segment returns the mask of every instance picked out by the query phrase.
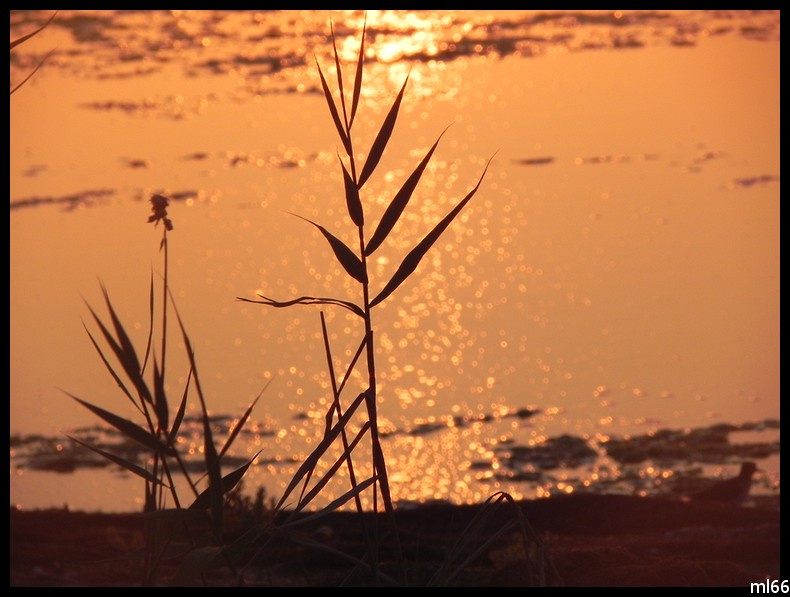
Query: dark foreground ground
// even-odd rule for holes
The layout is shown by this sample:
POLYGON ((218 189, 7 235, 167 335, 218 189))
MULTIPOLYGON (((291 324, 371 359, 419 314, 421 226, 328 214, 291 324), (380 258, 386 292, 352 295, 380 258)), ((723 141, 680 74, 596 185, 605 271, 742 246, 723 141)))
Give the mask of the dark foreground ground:
MULTIPOLYGON (((395 563, 397 550, 386 520, 379 516, 381 570, 401 585, 453 584, 457 586, 528 586, 535 583, 557 586, 736 586, 748 591, 750 583, 780 578, 780 519, 778 498, 753 507, 735 507, 613 495, 579 495, 518 503, 531 528, 524 533, 515 528, 500 535, 470 562, 462 563, 507 522, 516 518, 514 506, 504 506, 471 534, 463 531, 479 511, 479 506, 428 505, 395 512, 403 557, 399 565, 395 563), (469 539, 454 558, 453 546, 464 537, 469 539)), ((10 509, 10 586, 139 586, 142 581, 140 560, 126 557, 142 545, 142 522, 139 515, 98 514, 52 510, 26 512, 10 509)), ((353 513, 337 513, 298 527, 298 531, 256 547, 252 564, 243 572, 243 584, 261 586, 329 586, 373 584, 371 578, 346 556, 360 557, 366 551, 360 516, 353 513)), ((234 585, 234 577, 224 568, 206 575, 205 585, 234 585)), ((156 583, 167 584, 173 577, 177 562, 163 565, 156 583)), ((372 514, 364 516, 368 533, 374 527, 372 514)))

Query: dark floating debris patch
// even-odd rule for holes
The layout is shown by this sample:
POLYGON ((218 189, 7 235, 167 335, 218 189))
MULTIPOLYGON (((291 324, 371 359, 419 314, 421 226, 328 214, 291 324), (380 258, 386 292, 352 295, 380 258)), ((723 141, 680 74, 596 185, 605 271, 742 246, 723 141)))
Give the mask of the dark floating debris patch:
POLYGON ((634 464, 651 460, 661 462, 680 462, 693 461, 714 463, 733 458, 761 459, 781 452, 779 441, 736 444, 730 443, 730 434, 735 431, 751 431, 777 428, 778 421, 768 419, 759 423, 746 423, 741 425, 719 424, 710 427, 687 430, 662 429, 650 434, 609 440, 602 445, 609 456, 622 464, 634 464))
POLYGON ((201 161, 209 158, 209 154, 205 152, 195 152, 187 155, 181 157, 181 159, 191 161, 201 161))
POLYGON ((555 157, 548 157, 526 158, 523 159, 513 160, 515 164, 527 166, 537 166, 550 164, 555 162, 555 157))
POLYGON ((57 197, 33 197, 15 200, 10 201, 10 210, 45 205, 61 205, 67 210, 96 205, 101 200, 114 194, 116 191, 109 189, 101 189, 99 190, 90 190, 79 193, 57 197))
POLYGON ((603 155, 584 157, 578 157, 573 161, 577 165, 594 165, 603 164, 626 163, 630 162, 631 158, 626 155, 614 155, 607 154, 603 155))
POLYGON ((535 468, 546 470, 561 468, 574 468, 593 461, 598 457, 598 453, 591 447, 588 440, 575 436, 564 434, 557 437, 548 439, 544 442, 531 446, 516 445, 507 447, 499 451, 502 458, 510 468, 518 472, 523 464, 528 464, 535 468))
MULTIPOLYGON (((11 468, 61 473, 72 473, 79 469, 104 468, 123 470, 108 460, 78 444, 65 435, 61 437, 50 437, 39 434, 10 434, 11 468)), ((116 429, 93 425, 73 429, 68 435, 102 450, 113 453, 123 459, 143 466, 150 453, 147 448, 125 436, 116 429)), ((210 421, 214 437, 221 438, 229 434, 238 420, 234 417, 222 414, 211 416, 210 421)), ((252 442, 261 437, 274 435, 274 430, 259 422, 250 422, 238 433, 252 442)), ((203 423, 202 415, 185 415, 181 428, 185 437, 202 435, 203 423)), ((224 467, 237 468, 247 463, 248 457, 225 454, 221 460, 224 467)), ((184 464, 190 471, 205 472, 205 464, 199 454, 193 459, 188 459, 184 464)), ((271 462, 291 462, 281 458, 271 462)))
POLYGON ((22 175, 29 177, 34 177, 43 172, 47 170, 47 166, 44 164, 35 164, 23 171, 22 175))
POLYGON ((734 179, 728 183, 728 187, 732 189, 737 188, 750 188, 754 186, 760 186, 775 182, 778 183, 780 179, 780 176, 768 175, 762 175, 760 176, 740 178, 734 179))
POLYGON ((126 167, 133 169, 145 169, 149 167, 150 163, 148 160, 140 158, 121 158, 121 160, 126 167))

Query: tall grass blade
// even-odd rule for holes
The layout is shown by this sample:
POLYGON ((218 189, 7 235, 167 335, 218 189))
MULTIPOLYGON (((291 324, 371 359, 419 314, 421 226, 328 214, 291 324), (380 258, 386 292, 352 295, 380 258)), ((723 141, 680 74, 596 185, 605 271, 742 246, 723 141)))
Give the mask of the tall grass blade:
POLYGON ((110 346, 119 362, 142 399, 153 405, 153 400, 149 391, 140 373, 139 364, 135 356, 130 357, 112 335, 90 306, 91 305, 87 305, 101 331, 106 341, 110 346))
POLYGON ((340 162, 343 172, 345 192, 347 206, 349 214, 353 222, 358 226, 364 225, 364 216, 358 188, 342 161, 340 162))
POLYGON ((149 292, 149 331, 146 343, 146 347, 143 365, 141 371, 144 372, 146 368, 152 345, 153 338, 154 324, 154 283, 153 272, 152 272, 150 281, 149 292))
POLYGON ((358 182, 358 188, 361 189, 364 184, 373 172, 380 160, 394 128, 400 106, 409 76, 407 75, 406 79, 397 97, 385 119, 377 136, 374 141, 361 172, 358 182))
POLYGON ((97 352, 105 366, 115 381, 118 386, 134 406, 136 408, 142 413, 143 412, 141 408, 134 399, 120 378, 109 363, 91 333, 83 323, 83 326, 97 352))
POLYGON ((211 430, 208 409, 199 379, 192 343, 188 335, 179 311, 170 293, 171 302, 182 334, 191 369, 194 374, 196 391, 199 397, 203 419, 204 445, 204 458, 209 478, 211 517, 216 535, 221 537, 223 525, 223 500, 221 471, 219 459, 213 441, 213 435, 211 430))
POLYGON ((386 238, 398 220, 409 201, 442 136, 449 126, 442 133, 420 163, 399 190, 386 210, 373 235, 365 248, 365 255, 368 256, 374 252, 386 238))
POLYGON ((322 86, 327 103, 333 120, 345 149, 349 156, 353 156, 353 149, 349 138, 345 130, 342 122, 338 114, 332 94, 327 84, 316 57, 316 63, 319 73, 322 86))
POLYGON ((269 380, 254 401, 250 404, 229 435, 219 454, 219 458, 221 459, 229 449, 244 426, 257 402, 271 383, 273 380, 269 380))
POLYGON ((339 239, 326 230, 324 227, 308 219, 291 212, 287 212, 315 226, 322 233, 329 243, 336 257, 348 274, 361 283, 367 283, 367 272, 359 257, 346 245, 339 239))
POLYGON ((10 91, 10 95, 12 95, 26 83, 30 79, 34 76, 36 72, 40 69, 55 50, 53 49, 47 53, 44 57, 36 66, 33 71, 26 76, 23 80, 12 89, 10 91))
POLYGON ((422 258, 427 252, 451 222, 465 206, 477 191, 489 167, 492 156, 485 168, 477 184, 434 228, 404 259, 396 272, 384 288, 370 303, 371 308, 385 300, 391 293, 401 285, 416 268, 422 258))
POLYGON ((102 284, 102 290, 118 341, 110 341, 110 335, 93 310, 89 307, 93 315, 112 347, 129 378, 133 383, 141 397, 153 406, 153 399, 149 390, 142 377, 140 363, 133 345, 113 307, 107 289, 102 284))
POLYGON ((364 47, 366 28, 366 13, 363 25, 363 29, 361 39, 357 68, 355 78, 352 100, 351 114, 348 125, 348 130, 350 131, 353 124, 361 93, 361 87, 363 71, 364 57, 364 47))
POLYGON ((121 458, 113 454, 100 449, 80 440, 70 435, 66 434, 71 440, 96 453, 108 460, 126 469, 136 475, 152 483, 164 486, 170 488, 163 481, 148 471, 137 465, 127 460, 121 458))
POLYGON ((153 450, 161 455, 170 456, 175 456, 176 452, 170 447, 162 443, 154 436, 136 424, 130 421, 91 404, 67 392, 64 392, 68 395, 91 411, 105 421, 131 439, 153 450))

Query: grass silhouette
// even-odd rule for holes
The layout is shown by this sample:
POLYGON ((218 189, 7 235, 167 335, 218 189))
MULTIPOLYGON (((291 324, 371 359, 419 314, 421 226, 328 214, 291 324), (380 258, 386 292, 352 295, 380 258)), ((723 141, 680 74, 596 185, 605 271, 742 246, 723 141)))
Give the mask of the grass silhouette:
MULTIPOLYGON (((339 157, 348 212, 360 242, 353 250, 325 227, 299 215, 326 238, 341 268, 359 284, 359 303, 330 297, 303 296, 282 301, 263 296, 238 300, 278 308, 306 305, 346 308, 364 322, 364 333, 342 374, 337 376, 323 310, 319 315, 332 392, 322 438, 297 469, 277 502, 273 502, 266 516, 256 516, 250 526, 228 535, 224 519, 229 508, 238 510, 239 492, 244 475, 256 457, 224 476, 221 462, 249 417, 258 398, 247 409, 217 450, 191 340, 172 298, 168 278, 168 233, 175 229, 167 211, 168 198, 153 194, 149 223, 162 224, 161 250, 163 265, 158 342, 154 342, 157 305, 153 275, 150 282, 149 303, 150 326, 142 361, 112 303, 106 288, 102 288, 110 320, 105 322, 88 306, 106 349, 86 327, 90 340, 112 378, 143 419, 142 426, 69 393, 72 398, 128 438, 148 448, 150 456, 144 466, 77 439, 73 440, 143 479, 145 544, 138 556, 143 560, 143 584, 154 585, 162 582, 162 569, 174 561, 178 563, 165 582, 174 586, 199 583, 218 566, 226 568, 236 584, 244 584, 249 569, 260 569, 263 552, 287 542, 343 559, 374 585, 406 586, 415 578, 405 566, 378 420, 373 309, 385 301, 406 281, 448 226, 476 194, 491 162, 490 158, 472 189, 421 239, 417 241, 388 280, 380 284, 369 275, 368 260, 390 236, 447 129, 442 132, 393 197, 371 235, 367 237, 364 186, 376 170, 392 135, 407 85, 407 76, 363 162, 358 164, 352 130, 361 95, 366 29, 364 25, 350 102, 346 99, 342 70, 332 30, 338 95, 336 100, 316 58, 316 64, 330 114, 346 154, 339 157), (362 553, 343 552, 300 531, 353 502, 364 541, 362 553), (203 472, 193 480, 179 448, 179 433, 190 393, 197 392, 203 421, 203 472), (174 413, 166 389, 169 305, 173 305, 190 369, 174 413), (343 466, 348 470, 349 488, 320 509, 309 508, 343 466), (349 398, 346 384, 359 367, 366 373, 367 388, 349 398), (371 462, 361 462, 354 456, 365 438, 370 442, 371 462), (175 474, 187 479, 191 496, 187 500, 176 491, 175 474), (372 517, 363 508, 364 495, 371 495, 372 517), (336 452, 340 452, 324 470, 317 465, 336 452), (118 365, 111 364, 106 352, 113 354, 118 365)), ((543 545, 510 495, 500 491, 489 498, 446 554, 445 559, 427 580, 429 586, 452 585, 466 567, 486 554, 493 544, 507 534, 520 536, 531 584, 543 584, 543 545)))

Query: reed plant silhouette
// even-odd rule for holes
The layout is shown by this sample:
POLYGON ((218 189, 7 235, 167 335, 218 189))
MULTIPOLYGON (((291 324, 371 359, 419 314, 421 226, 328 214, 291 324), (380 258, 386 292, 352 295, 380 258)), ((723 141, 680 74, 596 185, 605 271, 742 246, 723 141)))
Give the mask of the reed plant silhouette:
POLYGON ((225 497, 238 485, 255 457, 231 472, 222 476, 222 461, 249 417, 260 395, 250 405, 228 435, 220 450, 216 448, 208 409, 201 385, 193 347, 171 295, 168 279, 168 232, 173 230, 173 224, 167 212, 168 198, 158 194, 151 197, 152 212, 147 222, 162 225, 162 236, 159 246, 163 256, 161 319, 158 335, 159 353, 154 345, 156 306, 154 276, 150 280, 149 303, 149 329, 142 361, 104 286, 102 290, 109 316, 106 324, 89 304, 88 309, 108 348, 103 349, 93 333, 85 326, 86 331, 100 358, 122 394, 133 406, 143 420, 143 425, 95 405, 67 392, 75 400, 130 440, 146 448, 150 455, 142 464, 70 436, 72 440, 144 480, 144 502, 143 511, 145 547, 138 555, 143 559, 143 582, 148 585, 156 584, 162 564, 175 559, 180 565, 171 581, 177 584, 190 582, 219 561, 233 569, 233 563, 223 550, 225 497), (189 364, 185 383, 174 413, 166 389, 166 374, 169 302, 173 304, 189 364), (190 442, 180 442, 186 409, 193 386, 199 399, 203 426, 203 472, 196 480, 187 465, 184 449, 190 442), (183 475, 192 494, 187 500, 177 492, 176 475, 183 475), (112 356, 118 365, 111 364, 112 356))
POLYGON ((337 99, 333 93, 316 58, 316 65, 326 102, 346 156, 338 155, 347 210, 359 241, 354 250, 320 224, 298 215, 324 235, 342 269, 359 284, 359 301, 306 295, 283 301, 260 295, 256 300, 237 296, 238 300, 277 308, 310 305, 347 309, 362 321, 364 332, 341 375, 337 375, 324 311, 318 312, 332 392, 322 438, 293 474, 279 499, 262 514, 260 492, 246 530, 225 541, 224 518, 228 506, 239 515, 239 505, 253 503, 240 497, 241 484, 254 458, 228 474, 222 475, 222 460, 251 413, 260 395, 247 409, 218 452, 215 443, 192 344, 171 295, 168 280, 168 232, 173 231, 165 196, 153 195, 150 222, 164 225, 159 248, 163 255, 162 295, 158 350, 154 347, 155 287, 152 275, 149 302, 150 326, 142 363, 103 286, 110 322, 106 324, 88 304, 91 315, 120 367, 113 367, 93 334, 85 328, 106 369, 144 420, 143 426, 68 394, 118 431, 149 449, 151 457, 144 466, 72 437, 76 441, 145 480, 144 583, 155 584, 163 564, 177 557, 178 567, 168 582, 175 586, 202 581, 219 565, 230 571, 236 585, 247 584, 248 571, 266 568, 263 554, 288 542, 350 562, 359 582, 395 586, 426 583, 430 586, 454 585, 468 566, 486 555, 495 543, 512 534, 529 553, 525 555, 530 584, 544 584, 544 556, 542 543, 511 496, 503 491, 491 496, 449 549, 443 562, 427 577, 416 578, 404 562, 379 424, 373 309, 385 301, 416 271, 418 264, 478 190, 493 158, 489 159, 473 187, 423 238, 417 241, 388 279, 379 284, 370 274, 369 259, 390 235, 405 211, 446 129, 442 132, 392 198, 370 236, 366 230, 365 185, 375 171, 391 138, 408 82, 406 78, 363 161, 359 163, 352 130, 361 97, 367 26, 363 27, 353 86, 348 101, 334 31, 330 24, 337 80, 337 99), (353 501, 364 536, 364 553, 352 554, 326 544, 303 532, 353 501), (165 383, 169 303, 176 316, 188 357, 189 369, 179 404, 171 417, 165 383), (194 481, 178 448, 179 433, 192 385, 198 396, 203 420, 203 475, 194 481), (320 509, 308 508, 343 467, 348 471, 349 488, 320 509), (365 389, 348 399, 347 383, 357 369, 362 369, 365 389), (187 479, 191 494, 188 507, 176 489, 173 476, 180 473, 187 479), (366 436, 370 443, 370 462, 361 462, 355 455, 366 436), (384 543, 397 559, 384 562, 381 554, 384 543), (363 497, 371 494, 372 517, 364 510, 363 497), (379 529, 381 506, 388 529, 379 529), (323 470, 318 463, 331 457, 331 464, 323 470))
MULTIPOLYGON (((288 504, 294 512, 303 511, 342 466, 347 467, 350 489, 330 504, 333 510, 353 499, 357 510, 363 511, 361 496, 365 491, 372 492, 371 504, 374 512, 380 512, 379 498, 392 524, 393 540, 398 544, 397 531, 393 516, 393 499, 379 427, 377 377, 375 354, 373 309, 388 299, 415 271, 420 262, 442 234, 477 192, 490 163, 490 158, 475 185, 405 256, 399 266, 382 285, 371 276, 370 259, 388 238, 407 207, 446 129, 440 135, 395 194, 370 236, 366 226, 369 222, 365 185, 374 173, 388 145, 396 123, 408 81, 408 75, 382 123, 364 160, 360 162, 353 128, 360 104, 365 58, 366 23, 363 27, 353 83, 348 99, 333 27, 330 23, 337 83, 335 96, 316 57, 315 61, 324 96, 345 155, 338 158, 343 181, 346 207, 359 243, 353 248, 320 224, 296 214, 291 214, 311 224, 326 239, 341 268, 359 284, 359 298, 357 302, 331 297, 302 296, 286 300, 278 300, 259 294, 257 299, 238 297, 242 301, 280 308, 302 305, 320 305, 347 309, 363 322, 364 330, 354 355, 340 376, 336 375, 323 310, 320 319, 332 391, 323 437, 294 475, 277 505, 280 510, 288 504), (351 398, 343 400, 346 383, 358 366, 367 382, 364 390, 351 398), (317 472, 317 463, 338 440, 342 443, 341 454, 323 475, 317 472), (369 435, 371 462, 361 468, 354 453, 365 435, 369 435), (351 437, 350 422, 358 415, 364 421, 351 437), (289 502, 299 486, 302 490, 294 503, 289 502)), ((368 564, 377 569, 378 528, 374 527, 368 564)))

